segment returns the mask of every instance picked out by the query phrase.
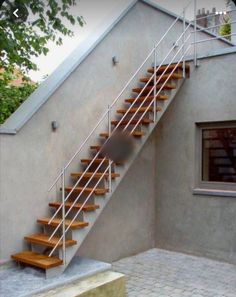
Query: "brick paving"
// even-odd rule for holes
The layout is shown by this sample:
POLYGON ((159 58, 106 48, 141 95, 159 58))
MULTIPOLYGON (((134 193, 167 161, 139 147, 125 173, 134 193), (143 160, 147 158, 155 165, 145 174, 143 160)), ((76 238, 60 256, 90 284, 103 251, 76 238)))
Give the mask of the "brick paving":
POLYGON ((187 255, 158 249, 153 249, 146 252, 113 263, 113 270, 126 274, 127 279, 126 283, 127 297, 236 297, 236 265, 216 261, 204 258, 187 255))

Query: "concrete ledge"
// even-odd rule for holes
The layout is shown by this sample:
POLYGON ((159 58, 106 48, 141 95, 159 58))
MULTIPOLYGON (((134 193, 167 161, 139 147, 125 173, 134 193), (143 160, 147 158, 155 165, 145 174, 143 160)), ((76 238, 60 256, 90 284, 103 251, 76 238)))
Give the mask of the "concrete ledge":
POLYGON ((31 297, 36 294, 40 294, 47 291, 56 289, 61 286, 67 286, 72 283, 77 282, 95 275, 101 273, 111 270, 111 264, 90 259, 85 258, 75 257, 71 262, 63 274, 57 277, 49 279, 45 279, 45 272, 43 271, 28 267, 21 267, 14 265, 3 265, 0 270, 0 296, 19 297, 31 297))
POLYGON ((115 272, 109 271, 108 272, 100 273, 88 278, 81 281, 75 282, 70 284, 47 292, 42 294, 34 295, 32 296, 35 297, 92 297, 125 297, 125 275, 115 272))
POLYGON ((236 196, 236 191, 222 190, 206 189, 198 188, 194 188, 193 190, 193 194, 196 195, 203 195, 210 196, 227 197, 231 197, 235 198, 236 196))

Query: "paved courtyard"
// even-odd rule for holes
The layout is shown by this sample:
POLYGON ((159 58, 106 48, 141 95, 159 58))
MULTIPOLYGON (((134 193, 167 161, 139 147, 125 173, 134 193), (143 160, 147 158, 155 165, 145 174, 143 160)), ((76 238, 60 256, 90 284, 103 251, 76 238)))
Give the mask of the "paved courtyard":
POLYGON ((204 258, 186 255, 184 254, 157 249, 153 249, 135 256, 123 259, 117 262, 113 263, 113 270, 123 273, 127 276, 127 289, 128 297, 184 297, 188 296, 195 297, 236 297, 236 266, 229 264, 204 258))

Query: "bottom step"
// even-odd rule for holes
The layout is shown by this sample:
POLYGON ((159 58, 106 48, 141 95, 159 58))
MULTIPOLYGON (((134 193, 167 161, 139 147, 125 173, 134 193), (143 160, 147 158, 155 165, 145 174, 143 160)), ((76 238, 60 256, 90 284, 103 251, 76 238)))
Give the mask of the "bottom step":
POLYGON ((11 256, 11 258, 18 262, 30 265, 36 267, 44 269, 49 269, 60 265, 64 262, 60 259, 56 257, 49 257, 49 256, 34 252, 29 251, 25 251, 11 256))

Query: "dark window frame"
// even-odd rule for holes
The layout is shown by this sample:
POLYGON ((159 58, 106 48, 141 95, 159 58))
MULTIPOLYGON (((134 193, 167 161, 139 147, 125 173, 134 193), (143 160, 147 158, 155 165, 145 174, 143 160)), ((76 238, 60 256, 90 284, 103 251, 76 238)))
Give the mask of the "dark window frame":
POLYGON ((196 123, 196 133, 195 156, 195 183, 193 191, 194 194, 210 195, 217 196, 229 196, 236 197, 236 183, 232 182, 227 182, 205 181, 202 178, 202 164, 203 156, 202 147, 203 149, 202 133, 204 129, 230 128, 236 128, 236 121, 223 121, 219 122, 212 122, 196 123))

